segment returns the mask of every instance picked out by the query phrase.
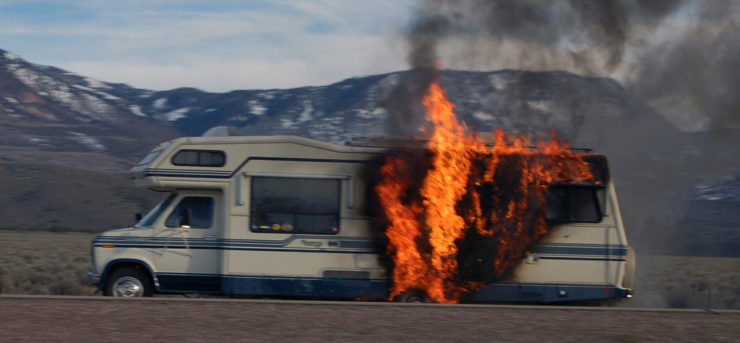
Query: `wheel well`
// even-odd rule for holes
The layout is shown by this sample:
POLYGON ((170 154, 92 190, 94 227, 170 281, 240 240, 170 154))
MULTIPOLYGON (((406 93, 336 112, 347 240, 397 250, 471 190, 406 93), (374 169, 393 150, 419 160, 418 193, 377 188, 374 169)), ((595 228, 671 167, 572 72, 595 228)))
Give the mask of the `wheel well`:
POLYGON ((100 289, 104 289, 108 281, 108 276, 118 270, 126 268, 136 269, 144 271, 148 278, 151 284, 155 289, 158 288, 158 284, 154 278, 151 271, 146 264, 140 261, 131 261, 126 260, 122 261, 115 261, 111 262, 104 273, 103 277, 100 283, 100 289))

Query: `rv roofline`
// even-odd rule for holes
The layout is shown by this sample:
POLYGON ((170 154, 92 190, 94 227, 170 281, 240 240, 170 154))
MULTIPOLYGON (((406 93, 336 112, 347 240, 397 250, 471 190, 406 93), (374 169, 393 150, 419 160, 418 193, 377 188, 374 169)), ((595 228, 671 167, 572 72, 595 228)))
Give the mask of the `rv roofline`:
MULTIPOLYGON (((345 146, 362 147, 389 148, 393 148, 409 146, 416 146, 421 143, 425 146, 429 140, 423 139, 408 138, 386 137, 359 136, 351 139, 351 140, 344 143, 345 146)), ((593 149, 588 148, 570 147, 568 148, 573 152, 592 153, 593 149)), ((494 147, 495 143, 485 142, 484 145, 488 147, 494 147)), ((531 150, 535 150, 539 147, 530 145, 526 147, 531 150)))
POLYGON ((354 152, 381 153, 388 149, 380 147, 361 146, 341 145, 304 137, 292 135, 266 135, 264 136, 228 136, 206 137, 182 137, 174 139, 170 141, 173 145, 192 144, 233 144, 256 143, 290 143, 308 146, 338 152, 354 152))

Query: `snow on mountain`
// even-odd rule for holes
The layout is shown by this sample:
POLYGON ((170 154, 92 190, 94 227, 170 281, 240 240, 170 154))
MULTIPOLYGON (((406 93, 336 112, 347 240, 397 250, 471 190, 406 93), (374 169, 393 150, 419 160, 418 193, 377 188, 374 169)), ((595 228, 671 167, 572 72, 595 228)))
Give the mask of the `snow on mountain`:
POLYGON ((77 85, 70 85, 51 76, 33 69, 25 67, 19 63, 8 63, 6 66, 7 70, 15 76, 15 78, 31 89, 37 94, 51 98, 51 100, 56 102, 83 116, 82 120, 110 120, 114 119, 110 114, 114 109, 105 100, 89 92, 95 92, 90 89, 77 85), (82 92, 76 91, 72 88, 76 88, 82 92))
MULTIPOLYGON (((414 80, 414 72, 408 71, 352 78, 324 86, 289 89, 246 90, 223 93, 208 93, 192 88, 185 88, 163 91, 142 90, 119 84, 108 83, 55 68, 35 65, 4 51, 0 66, 20 85, 0 95, 0 110, 8 119, 23 116, 40 120, 96 125, 104 123, 118 127, 125 126, 132 122, 155 129, 160 126, 175 129, 182 135, 200 135, 212 127, 222 125, 233 126, 239 134, 294 134, 343 143, 357 136, 382 135, 394 130, 391 125, 419 125, 420 97, 403 99, 411 105, 406 109, 398 109, 396 104, 388 103, 389 96, 414 80)), ((568 139, 577 138, 583 125, 591 125, 593 112, 620 113, 625 92, 612 80, 585 77, 563 72, 526 72, 518 71, 476 72, 442 71, 438 77, 455 105, 455 111, 471 127, 478 131, 489 131, 496 127, 504 127, 515 132, 533 132, 554 130, 568 139), (604 106, 604 99, 618 99, 604 106), (577 100, 580 106, 574 110, 572 102, 577 100)))
MULTIPOLYGON (((250 100, 248 103, 249 109, 249 113, 255 115, 261 115, 265 114, 268 109, 268 108, 259 103, 257 100, 250 100)), ((265 98, 268 99, 272 99, 270 98, 265 98)))
MULTIPOLYGON (((121 84, 108 83, 55 68, 36 65, 3 51, 0 67, 16 83, 0 90, 0 115, 17 121, 21 117, 36 120, 93 125, 108 125, 111 129, 131 126, 177 130, 177 135, 200 135, 212 127, 223 125, 232 126, 238 134, 292 134, 327 140, 341 144, 357 136, 384 135, 395 130, 394 125, 417 127, 424 121, 418 119, 421 111, 420 93, 401 100, 408 105, 404 109, 389 100, 391 95, 414 83, 416 72, 406 71, 352 78, 324 86, 263 90, 244 90, 225 93, 210 93, 191 88, 157 91, 137 89, 121 84)), ((569 140, 579 140, 589 126, 601 126, 599 117, 623 118, 626 101, 632 101, 614 80, 584 77, 565 72, 529 72, 508 70, 493 72, 440 71, 439 79, 454 104, 457 115, 476 131, 489 131, 499 126, 514 132, 530 133, 554 131, 569 140)))
POLYGON ((157 98, 152 104, 152 106, 153 108, 161 111, 161 110, 165 110, 167 107, 167 99, 165 98, 157 98))
POLYGON ((101 152, 106 150, 106 147, 102 144, 95 138, 79 132, 69 132, 71 139, 82 145, 92 151, 101 152))
POLYGON ((180 108, 176 110, 171 111, 164 114, 164 117, 169 121, 176 121, 178 120, 186 117, 186 113, 191 109, 187 107, 183 107, 185 108, 180 108))
POLYGON ((371 120, 383 120, 387 118, 388 113, 386 109, 382 107, 378 107, 372 110, 364 109, 356 109, 356 115, 361 118, 371 120))
POLYGON ((142 112, 141 107, 138 105, 130 105, 129 108, 132 113, 136 115, 141 117, 145 117, 147 116, 146 114, 142 112))
POLYGON ((96 79, 89 77, 85 77, 84 79, 88 84, 88 86, 94 88, 111 89, 112 87, 105 83, 96 79))
POLYGON ((4 52, 3 55, 5 59, 10 60, 19 60, 20 58, 16 55, 13 54, 9 52, 4 52))
POLYGON ((135 89, 123 84, 111 84, 56 68, 30 63, 11 53, 0 50, 0 146, 28 146, 34 149, 65 151, 78 151, 104 153, 119 156, 137 156, 158 142, 181 135, 169 122, 147 117, 139 104, 150 91, 135 89))
POLYGON ((718 184, 701 184, 695 186, 694 200, 715 201, 727 201, 740 202, 740 176, 739 176, 718 184))

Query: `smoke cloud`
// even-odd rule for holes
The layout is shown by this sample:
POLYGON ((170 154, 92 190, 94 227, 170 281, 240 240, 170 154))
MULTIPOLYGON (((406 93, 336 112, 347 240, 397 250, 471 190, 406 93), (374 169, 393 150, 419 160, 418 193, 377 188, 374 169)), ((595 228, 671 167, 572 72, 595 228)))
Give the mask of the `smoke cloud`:
POLYGON ((429 0, 418 2, 404 36, 408 43, 408 63, 411 68, 434 68, 439 64, 454 69, 479 70, 516 69, 533 70, 567 70, 581 75, 612 77, 623 83, 631 92, 647 102, 680 129, 687 131, 724 127, 740 128, 738 98, 732 94, 739 79, 738 64, 740 3, 720 0, 666 0, 662 1, 640 0, 611 0, 596 1, 562 0, 543 1, 531 0, 510 1, 502 0, 429 0))

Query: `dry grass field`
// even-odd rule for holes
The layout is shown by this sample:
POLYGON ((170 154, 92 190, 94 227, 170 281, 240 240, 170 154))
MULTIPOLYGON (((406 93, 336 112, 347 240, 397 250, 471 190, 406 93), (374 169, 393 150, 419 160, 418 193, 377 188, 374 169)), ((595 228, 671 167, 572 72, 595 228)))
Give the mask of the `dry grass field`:
POLYGON ((95 288, 85 285, 86 273, 91 270, 90 243, 95 234, 85 233, 62 233, 0 230, 0 293, 9 294, 20 294, 91 295, 95 288))
MULTIPOLYGON (((91 268, 89 245, 95 234, 0 230, 0 293, 15 294, 90 295, 95 289, 85 284, 86 274, 91 268)), ((637 278, 634 298, 620 302, 618 306, 637 307, 713 308, 718 309, 740 309, 740 258, 637 255, 637 278)))
POLYGON ((666 256, 657 255, 638 255, 635 291, 635 297, 629 301, 623 302, 623 306, 652 307, 736 309, 740 309, 740 258, 722 257, 666 256))

